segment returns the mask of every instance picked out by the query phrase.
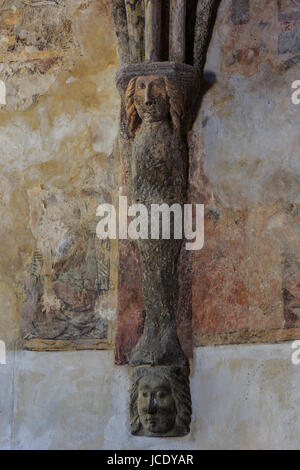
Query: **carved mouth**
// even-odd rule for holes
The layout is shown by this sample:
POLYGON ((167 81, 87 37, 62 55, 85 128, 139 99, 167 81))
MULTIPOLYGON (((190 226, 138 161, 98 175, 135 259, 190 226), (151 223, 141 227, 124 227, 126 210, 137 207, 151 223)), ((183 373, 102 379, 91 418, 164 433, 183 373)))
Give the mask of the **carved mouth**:
POLYGON ((154 112, 152 111, 156 111, 156 108, 154 107, 148 107, 144 109, 145 114, 150 114, 154 112))
POLYGON ((157 419, 151 416, 152 417, 147 417, 146 420, 146 422, 150 424, 151 425, 156 425, 157 423, 157 419))

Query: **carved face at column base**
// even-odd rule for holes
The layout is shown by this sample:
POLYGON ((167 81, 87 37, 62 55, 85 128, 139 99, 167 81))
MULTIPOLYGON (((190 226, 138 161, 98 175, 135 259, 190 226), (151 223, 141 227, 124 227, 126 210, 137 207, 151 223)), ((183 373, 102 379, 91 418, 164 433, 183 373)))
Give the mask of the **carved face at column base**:
POLYGON ((172 366, 168 367, 159 366, 155 367, 144 367, 136 368, 133 373, 133 382, 131 392, 130 414, 131 428, 132 435, 152 437, 178 437, 186 435, 190 432, 191 413, 191 400, 189 386, 189 369, 180 367, 172 366))

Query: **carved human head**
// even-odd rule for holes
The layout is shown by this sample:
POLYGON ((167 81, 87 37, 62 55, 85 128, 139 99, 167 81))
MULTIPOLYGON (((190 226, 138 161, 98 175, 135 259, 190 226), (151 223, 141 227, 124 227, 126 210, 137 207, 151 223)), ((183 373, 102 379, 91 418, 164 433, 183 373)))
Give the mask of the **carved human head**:
POLYGON ((150 123, 167 120, 169 118, 175 128, 179 130, 183 112, 183 98, 176 83, 164 76, 156 75, 143 75, 131 79, 128 85, 125 96, 126 102, 126 111, 129 127, 129 132, 133 137, 142 121, 150 123))
POLYGON ((131 419, 132 433, 136 435, 144 435, 153 437, 168 436, 180 436, 188 433, 191 415, 191 405, 188 374, 179 373, 179 368, 169 367, 152 367, 150 368, 143 368, 137 372, 132 388, 131 395, 131 419))
POLYGON ((142 377, 138 385, 138 393, 137 404, 140 421, 142 426, 146 431, 156 434, 166 434, 174 425, 176 417, 176 408, 170 384, 166 378, 159 375, 150 377, 146 376, 142 377))
POLYGON ((155 75, 151 76, 142 76, 137 78, 135 83, 134 104, 136 110, 141 120, 144 120, 150 122, 161 121, 166 119, 169 113, 169 99, 166 87, 165 81, 160 75, 155 75))

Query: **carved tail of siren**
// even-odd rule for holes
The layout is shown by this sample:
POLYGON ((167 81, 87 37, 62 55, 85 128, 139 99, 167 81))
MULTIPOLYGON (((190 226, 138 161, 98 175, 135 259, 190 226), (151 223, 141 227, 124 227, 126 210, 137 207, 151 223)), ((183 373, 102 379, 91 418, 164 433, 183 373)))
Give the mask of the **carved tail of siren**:
MULTIPOLYGON (((120 147, 128 181, 127 194, 140 201, 184 203, 184 192, 178 191, 178 186, 186 187, 187 181, 186 165, 177 162, 186 162, 187 152, 186 132, 192 123, 198 100, 198 96, 213 19, 220 0, 110 0, 111 11, 115 23, 121 67, 117 75, 117 86, 121 96, 120 147), (150 110, 144 110, 145 98, 141 87, 136 91, 138 79, 144 88, 153 86, 156 91, 152 104, 153 121, 149 120, 150 110), (162 162, 151 156, 163 154, 162 162), (144 115, 148 115, 148 124, 144 126, 144 115), (134 178, 139 180, 138 186, 133 182, 134 178), (154 165, 160 165, 160 172, 154 165)), ((132 373, 132 385, 130 401, 131 434, 153 437, 183 436, 189 433, 191 418, 191 401, 189 385, 189 363, 180 346, 176 329, 176 309, 178 305, 178 278, 177 267, 180 245, 179 241, 168 240, 169 244, 165 244, 160 240, 147 243, 140 239, 138 244, 143 266, 143 298, 146 311, 143 335, 129 357, 132 373)))

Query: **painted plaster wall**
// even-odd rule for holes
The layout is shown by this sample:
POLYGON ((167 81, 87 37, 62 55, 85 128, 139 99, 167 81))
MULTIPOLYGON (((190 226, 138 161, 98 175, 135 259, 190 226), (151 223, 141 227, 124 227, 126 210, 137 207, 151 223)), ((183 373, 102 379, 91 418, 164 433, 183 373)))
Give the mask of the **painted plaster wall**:
POLYGON ((290 337, 299 337, 298 318, 288 311, 284 288, 298 297, 296 290, 290 287, 293 271, 298 280, 300 275, 298 265, 299 251, 299 195, 300 169, 298 132, 300 121, 299 107, 291 103, 292 83, 300 77, 299 56, 291 39, 298 35, 300 6, 291 1, 222 1, 206 64, 207 77, 211 87, 205 95, 191 135, 192 161, 190 198, 195 202, 203 201, 207 209, 205 247, 194 256, 193 302, 194 333, 196 345, 244 342, 271 342, 290 337), (287 46, 283 49, 280 44, 283 40, 287 46), (232 5, 239 5, 239 10, 233 9, 232 5), (240 10, 240 17, 235 16, 240 10))
MULTIPOLYGON (((112 154, 114 141, 118 126, 119 98, 114 85, 114 77, 118 64, 115 39, 107 1, 80 2, 72 1, 44 4, 16 2, 9 0, 3 3, 1 13, 1 36, 0 79, 5 82, 7 91, 7 104, 0 109, 1 180, 0 215, 2 222, 0 230, 1 245, 0 250, 0 296, 2 307, 0 317, 0 336, 10 350, 17 348, 20 324, 20 314, 26 298, 25 288, 32 258, 37 245, 44 244, 47 253, 53 253, 68 231, 76 234, 89 219, 98 222, 95 216, 98 203, 112 201, 114 190, 118 188, 118 171, 112 171, 119 159, 112 154), (40 211, 49 210, 46 224, 40 224, 40 211), (50 204, 55 199, 58 204, 50 204)), ((115 281, 111 284, 110 295, 97 309, 113 322, 115 311, 115 281)), ((54 259, 46 255, 46 264, 53 263, 54 259)), ((45 301, 51 311, 51 297, 45 301)), ((112 258, 111 269, 115 270, 112 258)))
POLYGON ((291 364, 292 349, 289 343, 279 345, 260 345, 226 346, 198 348, 195 355, 191 384, 193 404, 193 419, 190 435, 184 438, 170 439, 153 439, 131 436, 128 427, 128 397, 129 379, 126 367, 113 367, 113 353, 108 351, 39 353, 33 352, 18 352, 15 356, 9 355, 8 366, 1 366, 1 435, 0 444, 3 449, 158 449, 299 449, 300 416, 299 409, 300 403, 299 394, 300 374, 299 367, 291 364))
MULTIPOLYGON (((195 349, 192 378, 193 420, 191 435, 183 439, 155 440, 132 437, 129 433, 127 410, 129 381, 127 368, 114 366, 114 351, 90 351, 53 353, 21 351, 19 344, 19 314, 24 298, 23 288, 35 241, 30 226, 29 192, 39 187, 54 190, 69 187, 73 197, 80 199, 79 189, 101 188, 102 201, 107 202, 118 189, 119 162, 115 156, 109 159, 117 129, 119 99, 112 80, 118 63, 111 22, 105 1, 92 2, 69 1, 59 15, 49 14, 57 28, 64 17, 71 25, 63 42, 52 33, 49 49, 39 44, 37 31, 28 31, 28 19, 22 8, 22 3, 5 1, 3 5, 7 36, 1 38, 2 61, 1 78, 8 82, 7 108, 1 108, 0 119, 1 164, 0 237, 0 339, 5 341, 8 349, 7 365, 0 365, 0 449, 108 448, 190 449, 211 448, 297 448, 299 431, 299 368, 291 364, 291 344, 207 347, 195 349), (13 26, 21 14, 23 26, 15 37, 13 26), (8 52, 14 55, 9 66, 4 60, 8 52)), ((242 24, 234 24, 231 15, 231 1, 223 0, 221 5, 206 64, 214 85, 205 96, 190 139, 192 151, 191 199, 211 206, 207 250, 195 258, 194 329, 197 344, 209 344, 225 332, 277 329, 284 327, 282 290, 284 259, 286 255, 298 256, 300 161, 298 155, 299 109, 290 102, 291 82, 300 78, 296 47, 289 35, 285 42, 290 51, 282 53, 283 35, 290 28, 297 31, 297 19, 282 29, 277 1, 250 1, 250 24, 245 13, 242 24), (218 229, 218 213, 222 213, 224 224, 218 229), (225 260, 224 265, 210 264, 207 257, 217 262, 225 260), (203 310, 203 292, 210 292, 203 310), (292 66, 281 69, 288 59, 292 66), (278 35, 282 49, 278 55, 278 35), (220 246, 211 246, 217 238, 220 246)), ((115 321, 116 307, 113 296, 101 313, 115 321)), ((282 2, 290 15, 289 4, 282 2)))

